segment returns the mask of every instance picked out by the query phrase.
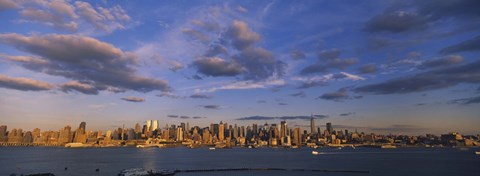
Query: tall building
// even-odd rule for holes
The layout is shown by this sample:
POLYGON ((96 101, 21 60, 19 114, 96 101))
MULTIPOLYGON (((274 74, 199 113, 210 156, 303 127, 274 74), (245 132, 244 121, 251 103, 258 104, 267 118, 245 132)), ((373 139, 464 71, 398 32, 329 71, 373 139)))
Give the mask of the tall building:
POLYGON ((293 139, 292 144, 297 145, 295 146, 299 146, 301 145, 301 141, 300 128, 295 128, 293 131, 293 139))
POLYGON ((310 130, 311 134, 310 132, 311 135, 315 134, 315 122, 312 114, 311 117, 310 122, 311 132, 310 130))
POLYGON ((85 122, 81 122, 79 127, 75 132, 74 138, 74 142, 81 143, 86 143, 87 139, 86 130, 85 132, 86 124, 85 122))
POLYGON ((152 127, 151 131, 154 131, 159 127, 158 120, 152 120, 152 125, 151 123, 152 127))
POLYGON ((151 120, 147 120, 146 123, 146 128, 147 130, 145 131, 151 132, 149 131, 153 131, 151 127, 152 127, 152 121, 151 120))
POLYGON ((59 135, 58 142, 61 143, 67 143, 71 142, 70 136, 71 128, 70 126, 68 126, 64 127, 64 128, 60 130, 59 135))
POLYGON ((252 126, 253 136, 257 136, 258 134, 258 125, 256 124, 252 124, 252 126))
POLYGON ((235 138, 235 139, 239 137, 239 131, 240 131, 236 124, 235 124, 233 128, 233 138, 235 138))
POLYGON ((332 134, 333 130, 332 124, 329 122, 327 123, 326 124, 326 129, 327 127, 326 131, 327 130, 329 134, 332 134))
POLYGON ((2 125, 1 127, 0 125, 0 142, 6 142, 7 140, 7 127, 6 125, 2 125))
POLYGON ((280 136, 278 137, 282 138, 287 136, 287 132, 286 125, 287 125, 286 121, 281 121, 280 130, 280 136))
POLYGON ((86 122, 81 122, 79 126, 80 129, 83 129, 83 131, 86 131, 86 122))
POLYGON ((22 143, 32 143, 33 141, 32 133, 29 131, 27 131, 23 137, 23 139, 22 143))
POLYGON ((180 122, 180 127, 184 130, 188 130, 186 128, 186 124, 182 122, 181 124, 180 122))
POLYGON ((22 129, 15 129, 11 130, 8 134, 8 142, 12 142, 19 143, 23 142, 23 134, 22 129))
POLYGON ((225 124, 223 124, 222 120, 219 125, 218 135, 218 139, 221 141, 223 141, 225 137, 224 135, 225 129, 225 124))
POLYGON ((142 131, 140 130, 142 130, 140 125, 141 124, 137 123, 135 125, 135 133, 141 133, 142 131))
POLYGON ((182 127, 178 127, 177 129, 176 136, 176 141, 183 141, 184 140, 183 135, 183 131, 182 127))

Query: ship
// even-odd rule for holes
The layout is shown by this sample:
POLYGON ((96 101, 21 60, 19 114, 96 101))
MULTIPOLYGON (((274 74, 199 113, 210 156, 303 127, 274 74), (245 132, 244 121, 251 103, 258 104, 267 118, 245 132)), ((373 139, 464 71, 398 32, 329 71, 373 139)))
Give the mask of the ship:
POLYGON ((68 143, 64 145, 66 146, 65 147, 75 148, 90 147, 92 146, 90 145, 89 145, 81 143, 68 143))
POLYGON ((480 155, 480 151, 476 151, 475 153, 476 155, 480 155))
POLYGON ((145 148, 156 147, 161 148, 165 146, 162 144, 147 144, 145 145, 138 145, 135 147, 140 148, 145 148))
POLYGON ((384 149, 394 149, 397 147, 393 145, 382 145, 381 148, 384 149))
POLYGON ((313 156, 314 155, 318 155, 320 153, 317 151, 312 151, 313 156))

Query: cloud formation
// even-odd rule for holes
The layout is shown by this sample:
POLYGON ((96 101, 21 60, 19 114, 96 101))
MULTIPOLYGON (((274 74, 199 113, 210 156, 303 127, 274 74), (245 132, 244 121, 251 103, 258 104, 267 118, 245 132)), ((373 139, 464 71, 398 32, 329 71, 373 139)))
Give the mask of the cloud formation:
POLYGON ((461 19, 476 18, 480 17, 477 7, 480 5, 479 1, 473 0, 458 1, 452 0, 424 0, 426 1, 410 2, 403 2, 395 3, 380 14, 373 17, 366 23, 365 30, 369 32, 385 32, 398 33, 422 30, 435 25, 435 23, 448 21, 450 19, 461 21, 461 19))
POLYGON ((258 100, 257 103, 261 104, 266 103, 268 102, 265 100, 258 100))
POLYGON ((292 80, 297 81, 301 83, 298 87, 300 89, 305 89, 318 86, 325 86, 329 85, 329 82, 333 80, 347 80, 358 81, 365 80, 365 78, 357 75, 352 74, 345 72, 339 72, 341 73, 337 73, 333 74, 331 73, 320 76, 304 77, 295 77, 291 78, 292 80))
POLYGON ((209 99, 214 98, 210 95, 202 94, 194 94, 190 96, 190 98, 199 99, 209 99))
POLYGON ((5 10, 17 8, 19 6, 12 0, 4 0, 0 1, 0 12, 4 11, 5 10))
POLYGON ((221 90, 234 90, 255 89, 263 89, 268 88, 274 86, 281 86, 286 85, 286 84, 285 80, 281 79, 266 79, 268 80, 260 81, 254 81, 250 80, 246 81, 237 81, 230 83, 205 89, 196 89, 195 91, 199 93, 204 93, 215 92, 221 90))
POLYGON ((134 97, 125 97, 120 99, 130 102, 143 102, 146 100, 144 98, 134 97))
POLYGON ((460 43, 447 47, 442 49, 440 52, 444 54, 448 54, 462 52, 467 52, 480 51, 480 36, 477 36, 472 39, 464 41, 460 43))
POLYGON ((48 83, 28 78, 22 78, 10 77, 6 75, 0 74, 0 87, 24 91, 41 91, 50 90, 54 88, 54 86, 48 83))
POLYGON ((306 56, 301 50, 297 49, 293 49, 290 54, 290 57, 294 60, 298 60, 305 59, 306 57, 306 56))
POLYGON ((167 117, 172 118, 178 118, 180 116, 176 115, 167 115, 167 117))
POLYGON ((261 38, 259 34, 251 30, 247 23, 246 23, 242 21, 235 20, 227 31, 226 34, 232 45, 238 50, 243 50, 251 46, 256 42, 260 40, 261 38))
MULTIPOLYGON (((192 67, 196 68, 198 73, 201 75, 216 77, 232 77, 236 76, 244 80, 249 80, 260 81, 274 77, 279 77, 284 75, 287 65, 286 63, 274 58, 273 54, 269 51, 255 45, 261 40, 261 36, 250 28, 250 27, 245 21, 233 20, 233 22, 226 27, 226 29, 218 31, 212 30, 218 38, 214 39, 206 39, 208 40, 206 48, 208 48, 204 55, 199 57, 192 62, 192 67)), ((201 21, 195 23, 203 24, 207 22, 201 21)))
POLYGON ((346 116, 350 116, 356 114, 353 112, 349 112, 347 113, 343 113, 339 115, 345 117, 346 116))
POLYGON ((384 31, 396 33, 403 32, 415 29, 420 29, 426 27, 426 23, 428 22, 426 18, 418 14, 413 12, 401 11, 388 11, 388 10, 378 15, 369 20, 366 25, 365 30, 369 32, 380 32, 384 31))
POLYGON ((241 65, 237 64, 233 62, 230 62, 218 57, 206 57, 208 58, 204 58, 198 59, 193 62, 193 66, 197 68, 198 72, 208 76, 218 77, 219 76, 235 76, 240 74, 245 71, 244 70, 241 65))
POLYGON ((376 73, 377 71, 377 66, 374 64, 367 64, 362 66, 358 69, 359 73, 364 74, 369 74, 376 73))
POLYGON ((462 56, 458 55, 447 55, 449 56, 444 56, 439 58, 428 60, 422 63, 420 67, 421 68, 429 68, 444 67, 462 63, 464 60, 464 58, 462 56))
POLYGON ((412 125, 395 124, 388 127, 378 128, 370 128, 371 130, 375 131, 379 131, 396 132, 404 132, 419 131, 423 131, 428 130, 428 129, 420 127, 413 125, 412 125))
POLYGON ((54 28, 64 30, 71 32, 76 32, 81 29, 83 33, 100 32, 106 34, 112 33, 113 31, 126 28, 125 25, 132 21, 130 17, 122 7, 118 5, 109 8, 103 7, 97 4, 94 6, 87 2, 81 1, 77 1, 73 2, 61 0, 31 1, 14 1, 6 0, 0 2, 0 11, 7 9, 18 8, 18 12, 22 22, 32 22, 54 27, 54 28), (94 32, 90 30, 94 28, 94 32))
POLYGON ((318 61, 315 63, 308 66, 304 68, 300 71, 300 74, 304 75, 318 73, 323 73, 327 72, 331 69, 335 69, 342 70, 359 62, 357 58, 340 58, 341 52, 341 51, 337 49, 330 49, 328 50, 323 50, 319 52, 318 57, 318 61))
POLYGON ((359 87, 353 89, 354 92, 361 93, 386 94, 396 94, 417 92, 421 92, 425 91, 445 88, 454 86, 459 84, 466 83, 476 84, 480 83, 480 61, 475 62, 452 66, 444 68, 435 69, 424 72, 419 73, 412 76, 403 77, 391 79, 381 83, 367 85, 359 87))
POLYGON ((311 116, 281 116, 277 117, 265 116, 253 116, 238 118, 234 120, 242 120, 240 121, 247 120, 272 120, 276 119, 285 120, 310 120, 311 118, 318 119, 324 119, 329 117, 325 115, 313 115, 311 116))
POLYGON ((96 95, 100 92, 97 91, 99 90, 94 87, 88 84, 81 83, 77 81, 70 81, 66 83, 61 85, 60 88, 62 91, 67 93, 71 91, 76 91, 85 94, 92 95, 96 95))
POLYGON ((115 92, 129 90, 141 92, 149 92, 154 90, 169 91, 170 89, 166 81, 162 80, 144 77, 136 74, 137 57, 132 53, 123 51, 110 44, 89 37, 77 35, 64 35, 58 34, 38 35, 24 36, 19 34, 12 33, 8 34, 0 34, 0 42, 14 47, 18 50, 41 57, 36 59, 24 59, 19 61, 24 67, 31 70, 56 76, 60 76, 78 81, 84 83, 88 83, 99 90, 107 90, 115 92))
POLYGON ((186 98, 186 97, 172 93, 173 92, 163 92, 160 94, 155 96, 161 97, 165 97, 173 99, 182 99, 186 98))
POLYGON ((335 92, 325 93, 318 97, 317 99, 331 100, 339 102, 350 98, 348 94, 347 89, 343 88, 335 92))
POLYGON ((465 105, 476 104, 480 103, 480 96, 475 96, 477 97, 464 98, 452 100, 448 103, 455 104, 460 104, 465 105))
POLYGON ((305 98, 306 96, 305 92, 304 91, 300 91, 300 92, 290 94, 290 96, 297 97, 305 98))
POLYGON ((222 108, 218 105, 202 105, 200 106, 206 109, 217 109, 215 110, 222 108))

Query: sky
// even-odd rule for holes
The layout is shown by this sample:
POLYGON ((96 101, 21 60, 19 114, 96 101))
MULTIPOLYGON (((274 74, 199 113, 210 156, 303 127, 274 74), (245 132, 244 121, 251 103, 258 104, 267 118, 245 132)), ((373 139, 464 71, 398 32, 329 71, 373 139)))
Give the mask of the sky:
POLYGON ((134 1, 0 0, 0 124, 7 125, 9 129, 18 128, 29 130, 38 127, 44 130, 57 130, 67 125, 75 127, 82 121, 87 122, 87 129, 98 130, 112 129, 123 125, 130 126, 152 119, 159 120, 160 126, 185 122, 203 127, 220 121, 241 125, 287 122, 289 126, 309 129, 311 115, 322 129, 327 121, 336 129, 346 129, 385 134, 439 134, 454 131, 467 134, 478 134, 480 121, 480 2, 476 0, 374 1, 325 0, 279 1, 198 1, 174 0, 156 1, 152 0, 134 1))

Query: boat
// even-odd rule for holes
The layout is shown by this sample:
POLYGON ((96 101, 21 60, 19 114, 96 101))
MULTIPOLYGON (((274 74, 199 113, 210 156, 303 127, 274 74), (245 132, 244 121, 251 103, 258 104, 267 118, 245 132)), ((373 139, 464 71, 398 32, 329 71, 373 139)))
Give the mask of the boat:
POLYGON ((209 150, 216 150, 216 148, 214 147, 210 147, 209 150))
POLYGON ((476 151, 475 153, 476 155, 480 155, 480 151, 476 151))
POLYGON ((138 145, 135 147, 140 148, 147 148, 156 147, 161 148, 165 146, 162 144, 146 144, 144 145, 138 145))
POLYGON ((318 155, 320 153, 317 151, 312 151, 313 156, 314 155, 318 155))
POLYGON ((384 149, 394 149, 397 147, 393 145, 382 145, 381 148, 384 149))
POLYGON ((339 150, 340 150, 343 148, 341 147, 336 148, 339 150))
POLYGON ((74 148, 78 148, 87 147, 89 146, 82 143, 68 143, 64 145, 66 146, 64 147, 74 148))

